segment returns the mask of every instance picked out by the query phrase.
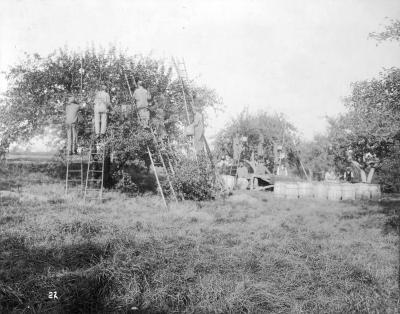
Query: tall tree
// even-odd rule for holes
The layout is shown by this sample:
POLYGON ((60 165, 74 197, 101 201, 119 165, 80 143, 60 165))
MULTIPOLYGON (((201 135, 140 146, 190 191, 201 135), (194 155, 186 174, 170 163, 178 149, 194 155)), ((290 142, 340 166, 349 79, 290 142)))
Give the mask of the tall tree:
POLYGON ((241 158, 249 160, 252 153, 257 151, 257 147, 261 144, 263 148, 264 153, 263 157, 267 160, 271 171, 274 165, 274 146, 280 145, 284 146, 284 150, 288 153, 289 160, 292 164, 296 164, 297 160, 297 149, 296 147, 299 142, 295 127, 282 116, 277 114, 271 115, 262 111, 255 114, 250 114, 245 108, 237 117, 230 121, 226 127, 217 134, 215 145, 216 155, 218 156, 225 152, 233 157, 233 139, 238 132, 241 136, 248 137, 241 158))
MULTIPOLYGON (((117 51, 114 46, 107 49, 88 49, 81 53, 63 48, 45 57, 36 54, 32 55, 26 55, 24 61, 10 69, 6 76, 9 84, 8 89, 0 105, 0 133, 1 147, 6 147, 14 141, 28 140, 34 136, 43 134, 49 127, 55 130, 61 139, 65 138, 64 120, 65 104, 67 97, 72 94, 76 95, 80 102, 89 104, 83 112, 86 121, 90 121, 93 113, 93 97, 96 86, 101 82, 107 86, 107 91, 111 97, 112 107, 107 134, 113 149, 119 152, 122 162, 144 158, 147 145, 154 150, 151 135, 140 127, 135 115, 126 120, 121 113, 121 104, 131 103, 128 85, 133 89, 136 80, 140 79, 153 96, 153 104, 164 111, 164 117, 166 130, 170 137, 178 139, 182 136, 182 124, 186 124, 186 116, 181 88, 178 80, 174 79, 171 67, 167 66, 164 61, 140 55, 130 56, 125 51, 117 51)), ((198 100, 195 104, 203 109, 211 107, 217 108, 220 104, 220 100, 213 90, 191 84, 192 91, 196 93, 198 100)), ((80 137, 88 140, 91 134, 81 130, 80 137)))

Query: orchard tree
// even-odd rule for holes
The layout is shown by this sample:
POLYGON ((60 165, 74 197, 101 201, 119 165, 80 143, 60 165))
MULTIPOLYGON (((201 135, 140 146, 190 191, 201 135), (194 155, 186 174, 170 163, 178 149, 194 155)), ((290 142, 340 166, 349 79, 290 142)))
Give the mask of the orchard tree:
MULTIPOLYGON (((352 93, 343 100, 348 111, 335 119, 329 119, 329 137, 335 149, 335 164, 352 164, 360 173, 361 181, 366 182, 372 181, 376 169, 380 169, 379 179, 392 187, 396 184, 395 179, 400 176, 398 158, 396 152, 396 144, 400 138, 400 68, 390 68, 383 71, 378 78, 352 83, 352 93)), ((388 40, 400 42, 400 20, 392 20, 382 32, 371 33, 370 37, 380 42, 388 40)))
MULTIPOLYGON (((171 139, 181 139, 183 127, 187 122, 181 87, 178 80, 173 78, 172 69, 163 61, 140 55, 130 56, 124 51, 117 51, 113 46, 107 50, 90 48, 80 53, 63 48, 45 57, 36 54, 26 55, 24 61, 12 67, 6 75, 8 82, 8 89, 0 106, 0 147, 6 147, 13 142, 28 140, 37 135, 42 135, 50 128, 59 136, 61 144, 65 138, 64 122, 65 118, 65 106, 68 96, 75 95, 80 102, 89 105, 82 111, 87 125, 80 130, 79 138, 88 144, 92 132, 85 131, 93 114, 93 103, 94 93, 100 82, 106 85, 111 98, 112 108, 109 118, 107 136, 110 148, 119 154, 119 169, 128 161, 145 159, 147 145, 154 152, 153 141, 150 133, 140 127, 135 114, 126 119, 121 111, 121 104, 132 103, 128 84, 133 92, 137 80, 141 80, 152 95, 153 114, 162 107, 166 131, 171 139)), ((209 107, 217 108, 221 102, 213 90, 191 84, 191 87, 185 86, 185 93, 194 92, 198 100, 195 105, 205 109, 209 107)))
POLYGON ((336 168, 332 146, 330 139, 325 135, 315 135, 312 141, 304 141, 300 143, 299 148, 299 155, 305 167, 308 171, 311 178, 316 176, 323 180, 323 176, 326 171, 332 168, 336 168))
POLYGON ((380 32, 374 32, 370 34, 370 37, 378 41, 378 42, 389 41, 395 41, 400 42, 400 20, 396 19, 390 19, 390 24, 385 26, 385 30, 380 32))
POLYGON ((233 156, 233 139, 236 133, 248 138, 241 156, 244 159, 250 160, 252 152, 256 152, 259 144, 261 144, 264 151, 264 158, 270 166, 271 170, 274 164, 274 150, 278 145, 282 145, 288 156, 289 160, 292 164, 296 164, 298 139, 295 127, 282 116, 277 114, 271 115, 265 112, 259 112, 255 114, 250 114, 246 108, 222 130, 217 135, 215 143, 216 150, 215 154, 219 156, 224 153, 228 153, 228 155, 233 156))
POLYGON ((400 69, 393 68, 388 70, 381 74, 379 78, 360 82, 352 84, 352 94, 345 99, 345 104, 348 109, 347 113, 342 115, 335 119, 330 120, 329 134, 335 148, 337 162, 343 162, 348 161, 360 171, 361 179, 364 182, 371 182, 376 168, 392 159, 394 155, 394 147, 395 141, 400 137, 400 69))

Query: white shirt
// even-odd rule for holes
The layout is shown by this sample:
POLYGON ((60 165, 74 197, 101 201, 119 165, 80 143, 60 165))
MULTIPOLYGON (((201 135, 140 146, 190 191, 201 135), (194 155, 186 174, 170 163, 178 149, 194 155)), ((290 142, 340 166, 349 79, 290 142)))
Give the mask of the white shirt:
POLYGON ((148 102, 151 98, 151 96, 149 92, 141 86, 135 90, 133 94, 133 97, 135 101, 136 105, 138 109, 143 108, 147 108, 149 104, 148 102))
POLYGON ((109 94, 107 92, 103 91, 97 91, 95 95, 94 104, 94 109, 95 113, 103 112, 107 112, 108 107, 111 103, 109 94))

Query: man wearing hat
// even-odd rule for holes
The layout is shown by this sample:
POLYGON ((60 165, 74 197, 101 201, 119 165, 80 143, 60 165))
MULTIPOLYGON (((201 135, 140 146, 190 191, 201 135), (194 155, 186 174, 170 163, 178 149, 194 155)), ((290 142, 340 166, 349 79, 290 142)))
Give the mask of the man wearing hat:
POLYGON ((78 112, 81 106, 78 104, 74 96, 70 96, 68 99, 68 102, 66 106, 66 116, 67 138, 67 155, 76 154, 77 146, 77 132, 76 125, 78 121, 78 112))
POLYGON ((107 120, 107 112, 111 105, 110 97, 106 90, 106 86, 103 84, 101 84, 100 87, 96 93, 94 99, 94 118, 95 134, 98 136, 106 134, 107 120))
POLYGON ((144 127, 147 128, 149 125, 150 114, 149 109, 149 101, 151 100, 151 96, 150 92, 146 90, 143 86, 143 82, 142 81, 138 81, 137 86, 138 84, 138 88, 134 90, 133 96, 138 112, 139 119, 140 124, 144 127))

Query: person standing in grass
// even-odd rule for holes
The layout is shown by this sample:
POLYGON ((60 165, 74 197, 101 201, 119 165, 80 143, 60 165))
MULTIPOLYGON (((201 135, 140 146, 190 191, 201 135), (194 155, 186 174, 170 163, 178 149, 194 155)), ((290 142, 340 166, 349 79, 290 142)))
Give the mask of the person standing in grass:
POLYGON ((81 107, 77 102, 74 96, 70 96, 67 103, 66 108, 66 116, 67 138, 67 154, 69 155, 76 154, 77 152, 77 130, 78 114, 79 110, 81 107))
POLYGON ((106 85, 101 84, 99 90, 95 93, 94 102, 94 119, 95 133, 97 137, 103 136, 106 132, 107 124, 107 113, 111 106, 110 95, 106 91, 106 85))

